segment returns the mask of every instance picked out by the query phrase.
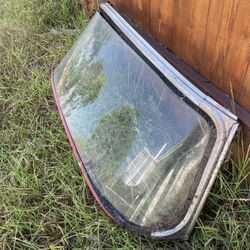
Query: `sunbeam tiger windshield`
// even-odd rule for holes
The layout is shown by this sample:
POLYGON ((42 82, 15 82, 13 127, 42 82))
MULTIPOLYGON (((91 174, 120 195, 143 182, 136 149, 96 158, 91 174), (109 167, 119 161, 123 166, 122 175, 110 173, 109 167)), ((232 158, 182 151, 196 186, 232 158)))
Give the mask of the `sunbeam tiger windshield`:
MULTIPOLYGON (((196 204, 194 200, 201 197, 197 196, 202 185, 208 184, 210 176, 207 172, 206 166, 210 163, 216 164, 214 160, 209 159, 217 140, 223 138, 217 133, 218 126, 214 115, 210 115, 196 102, 188 97, 187 93, 182 91, 162 72, 139 50, 134 50, 126 41, 125 36, 121 37, 114 27, 110 25, 100 13, 96 13, 78 40, 54 72, 53 78, 55 94, 64 120, 76 151, 85 169, 89 182, 102 205, 117 222, 143 233, 150 233, 156 236, 169 231, 169 236, 178 233, 178 227, 185 222, 191 221, 191 217, 195 215, 196 204)), ((223 148, 217 148, 217 153, 221 153, 223 148)), ((104 5, 107 9, 112 10, 110 6, 104 5)))

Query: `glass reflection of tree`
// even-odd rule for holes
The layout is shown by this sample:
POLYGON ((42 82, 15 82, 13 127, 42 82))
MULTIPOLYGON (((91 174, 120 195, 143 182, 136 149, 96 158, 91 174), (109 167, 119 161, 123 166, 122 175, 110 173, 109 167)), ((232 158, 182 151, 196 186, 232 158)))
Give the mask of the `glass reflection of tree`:
POLYGON ((78 67, 74 67, 73 63, 69 68, 70 73, 65 78, 65 82, 62 91, 67 94, 63 104, 66 106, 71 105, 71 108, 75 108, 80 105, 86 105, 93 102, 98 96, 99 92, 102 87, 106 82, 106 77, 103 71, 103 63, 99 61, 94 62, 90 62, 83 60, 78 67))
POLYGON ((72 109, 92 103, 98 96, 100 91, 102 87, 106 82, 107 78, 103 70, 103 63, 101 59, 98 59, 98 54, 110 37, 110 33, 106 31, 99 26, 105 25, 101 22, 98 19, 92 29, 88 31, 91 34, 85 34, 84 32, 77 45, 74 49, 72 54, 68 58, 67 62, 63 66, 63 70, 58 84, 58 88, 60 92, 60 94, 64 99, 63 104, 66 108, 66 106, 70 105, 70 109, 72 109))
POLYGON ((93 134, 90 139, 86 142, 85 151, 88 158, 94 160, 93 165, 91 168, 95 176, 101 177, 102 182, 109 183, 116 169, 121 165, 121 161, 127 156, 137 135, 138 128, 139 124, 139 112, 134 108, 130 106, 124 106, 120 108, 115 110, 110 113, 105 115, 101 120, 98 126, 93 134))

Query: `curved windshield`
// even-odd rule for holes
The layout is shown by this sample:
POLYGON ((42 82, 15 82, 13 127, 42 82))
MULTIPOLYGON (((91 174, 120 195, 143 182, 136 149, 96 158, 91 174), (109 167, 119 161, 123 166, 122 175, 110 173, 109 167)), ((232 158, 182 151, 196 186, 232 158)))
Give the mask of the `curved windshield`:
POLYGON ((189 105, 184 96, 170 86, 168 80, 161 77, 134 51, 104 19, 101 15, 97 13, 79 39, 54 72, 54 84, 67 125, 92 183, 100 193, 124 218, 137 225, 153 229, 170 228, 183 218, 194 196, 194 185, 199 181, 198 177, 202 167, 203 158, 210 139, 211 130, 209 122, 194 107, 189 105))

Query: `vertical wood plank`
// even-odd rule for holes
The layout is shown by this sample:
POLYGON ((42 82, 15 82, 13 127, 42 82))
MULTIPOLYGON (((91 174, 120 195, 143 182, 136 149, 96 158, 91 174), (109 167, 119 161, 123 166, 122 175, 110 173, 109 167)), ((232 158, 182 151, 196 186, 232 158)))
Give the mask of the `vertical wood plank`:
MULTIPOLYGON (((243 104, 242 100, 240 97, 241 89, 243 88, 244 80, 246 85, 247 78, 250 79, 245 75, 247 75, 250 59, 250 0, 239 0, 237 3, 236 10, 228 17, 229 21, 229 37, 225 55, 224 63, 222 69, 221 75, 217 74, 216 77, 218 77, 218 82, 223 90, 228 88, 228 82, 232 85, 234 92, 235 100, 250 111, 250 99, 248 95, 249 103, 248 105, 243 104)), ((249 80, 247 84, 250 84, 249 80)), ((247 95, 247 92, 243 93, 247 95)), ((247 88, 244 89, 247 90, 247 88)))
POLYGON ((179 4, 176 10, 177 14, 176 23, 177 21, 176 28, 177 30, 174 42, 172 43, 176 45, 172 48, 182 58, 188 63, 193 66, 196 70, 200 71, 201 65, 203 62, 201 55, 203 50, 203 46, 205 38, 207 18, 209 7, 209 0, 198 1, 194 0, 183 1, 178 1, 179 4))
POLYGON ((151 0, 150 9, 150 32, 152 35, 154 37, 169 48, 173 48, 173 37, 175 29, 175 24, 174 22, 176 17, 174 13, 175 5, 176 5, 176 1, 168 0, 163 1, 161 0, 151 0))
POLYGON ((243 80, 246 72, 249 59, 249 46, 246 45, 250 39, 250 27, 249 25, 250 17, 249 13, 250 9, 250 2, 246 0, 232 0, 221 3, 222 2, 214 0, 211 5, 209 15, 206 36, 205 48, 202 56, 207 63, 203 65, 201 73, 208 77, 218 87, 228 93, 230 93, 230 85, 232 85, 235 99, 240 102, 239 97, 240 90, 243 83, 243 80))
MULTIPOLYGON (((250 111, 250 63, 249 61, 248 66, 245 76, 242 86, 239 96, 239 100, 238 100, 241 105, 250 111)), ((249 56, 250 58, 250 55, 249 56)))
POLYGON ((215 71, 216 71, 219 58, 222 54, 220 50, 225 38, 225 34, 223 33, 226 29, 222 26, 226 24, 223 19, 223 14, 228 13, 228 2, 223 1, 211 0, 209 8, 206 27, 205 40, 203 46, 203 52, 201 56, 203 58, 203 62, 201 66, 201 71, 205 73, 208 79, 212 80, 215 71))
POLYGON ((121 0, 112 0, 110 1, 116 8, 116 9, 123 13, 128 17, 137 25, 144 28, 147 31, 151 31, 149 30, 150 26, 150 15, 149 17, 150 11, 150 1, 152 0, 125 0, 127 1, 121 0))

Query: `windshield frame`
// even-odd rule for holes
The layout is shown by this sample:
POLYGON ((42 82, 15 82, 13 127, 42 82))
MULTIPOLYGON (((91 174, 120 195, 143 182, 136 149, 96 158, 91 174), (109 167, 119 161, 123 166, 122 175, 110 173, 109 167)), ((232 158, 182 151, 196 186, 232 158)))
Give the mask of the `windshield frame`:
POLYGON ((194 198, 191 202, 187 212, 181 221, 177 223, 169 230, 153 231, 148 228, 140 226, 128 220, 117 211, 101 193, 93 183, 82 161, 79 153, 71 135, 68 127, 60 104, 58 95, 55 87, 53 73, 51 78, 53 91, 61 118, 76 158, 85 178, 87 183, 96 199, 106 213, 118 223, 124 226, 143 234, 148 233, 154 237, 183 238, 187 238, 196 220, 209 192, 220 166, 238 126, 236 117, 198 89, 173 67, 136 32, 109 4, 101 4, 100 9, 100 14, 132 49, 162 78, 165 83, 171 82, 168 85, 176 94, 182 96, 185 102, 203 116, 212 128, 208 146, 206 150, 204 160, 201 165, 205 167, 199 171, 200 175, 198 180, 197 187, 194 187, 194 198))

